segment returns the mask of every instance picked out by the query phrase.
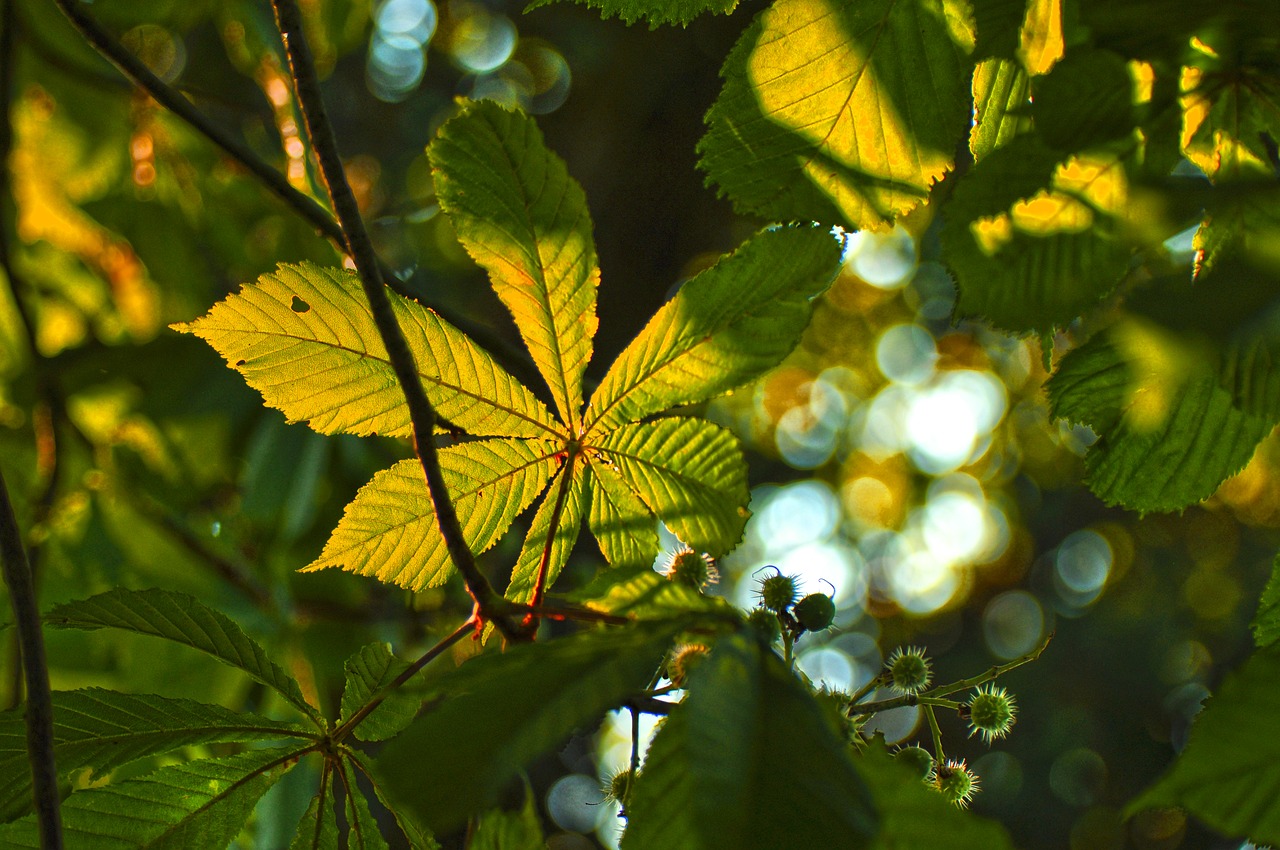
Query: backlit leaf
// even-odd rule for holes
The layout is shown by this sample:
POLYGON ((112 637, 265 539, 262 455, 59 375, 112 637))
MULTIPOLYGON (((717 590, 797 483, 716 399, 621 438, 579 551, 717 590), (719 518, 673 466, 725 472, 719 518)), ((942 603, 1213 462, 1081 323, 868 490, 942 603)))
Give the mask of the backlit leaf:
MULTIPOLYGON (((616 16, 628 24, 644 18, 653 29, 662 24, 675 24, 686 25, 703 13, 728 14, 736 8, 738 0, 574 0, 589 7, 599 9, 602 17, 606 19, 616 16)), ((551 4, 555 0, 534 0, 525 7, 527 11, 551 4)))
POLYGON ((614 468, 605 463, 594 463, 591 470, 592 487, 589 523, 602 553, 611 565, 618 566, 651 562, 658 552, 659 542, 655 517, 614 468))
MULTIPOLYGON (((173 328, 205 339, 263 396, 266 403, 283 411, 293 421, 303 421, 319 432, 410 436, 409 412, 356 275, 349 271, 306 265, 283 265, 214 306, 206 316, 173 328)), ((440 418, 475 436, 551 437, 562 430, 540 402, 471 340, 432 311, 391 291, 387 293, 413 355, 424 387, 440 418)))
POLYGON ((1124 166, 1113 154, 1092 152, 1068 159, 1048 149, 1034 137, 1024 135, 988 154, 957 183, 941 236, 948 263, 957 279, 959 314, 982 317, 1007 330, 1046 332, 1071 321, 1112 291, 1127 267, 1131 250, 1115 236, 1113 219, 1128 195, 1124 166))
POLYGON ((592 399, 586 415, 586 433, 636 420, 678 405, 705 400, 737 387, 778 363, 793 349, 809 319, 812 300, 826 288, 839 266, 839 244, 824 228, 794 227, 762 231, 716 265, 686 282, 612 365, 592 399))
POLYGON ((1192 724, 1189 741, 1169 772, 1128 807, 1131 813, 1147 808, 1177 806, 1185 809, 1214 829, 1226 835, 1249 839, 1259 845, 1280 845, 1280 653, 1272 648, 1260 650, 1239 670, 1227 677, 1192 724))
POLYGON ((571 595, 571 600, 587 608, 611 614, 644 619, 668 618, 693 611, 716 611, 729 616, 735 616, 733 608, 723 598, 706 595, 687 585, 673 581, 648 566, 636 566, 605 571, 595 580, 571 595))
POLYGON ((597 443, 605 464, 609 464, 632 491, 689 547, 718 558, 739 543, 748 514, 745 506, 748 500, 745 466, 737 440, 728 432, 704 420, 689 418, 668 418, 651 422, 623 425, 597 443))
POLYGON ((86 630, 113 628, 162 638, 194 648, 242 670, 254 679, 274 689, 298 709, 315 718, 319 717, 317 711, 306 702, 295 679, 268 657, 264 649, 249 637, 229 618, 187 595, 160 589, 136 590, 117 588, 93 597, 57 606, 41 618, 46 627, 86 630))
MULTIPOLYGON (((546 497, 535 514, 514 568, 505 594, 506 598, 523 603, 530 602, 541 565, 559 493, 564 483, 565 470, 562 469, 548 488, 546 497)), ((550 588, 564 566, 578 537, 585 508, 587 473, 580 458, 575 464, 548 553, 546 582, 543 589, 550 588)))
POLYGON ((702 169, 739 210, 774 220, 818 221, 858 229, 881 229, 925 200, 933 184, 952 167, 954 152, 969 118, 966 55, 972 45, 971 23, 962 4, 941 0, 778 0, 744 32, 723 66, 724 89, 707 116, 708 132, 699 145, 702 169))
MULTIPOLYGON (((396 657, 385 643, 376 642, 366 646, 347 660, 344 666, 346 677, 341 703, 340 723, 348 719, 383 688, 389 685, 408 667, 407 663, 396 657)), ((353 734, 362 741, 382 741, 394 736, 413 720, 420 705, 420 698, 403 690, 397 690, 387 694, 381 703, 359 723, 353 734)))
POLYGON ((435 172, 438 198, 467 252, 489 272, 494 290, 512 314, 534 360, 549 387, 560 417, 574 429, 579 424, 582 404, 581 379, 591 353, 597 322, 595 307, 599 279, 591 223, 582 189, 569 175, 563 162, 545 147, 537 124, 525 114, 506 110, 491 100, 463 103, 460 113, 442 127, 427 152, 435 172))
MULTIPOLYGON (((109 850, 203 850, 226 846, 235 838, 259 798, 295 764, 300 751, 287 749, 255 750, 224 758, 199 760, 163 767, 142 777, 75 792, 62 804, 62 819, 67 846, 109 850)), ((34 815, 0 828, 0 845, 9 848, 40 848, 34 815)))
POLYGON ((587 631, 562 639, 514 646, 502 654, 488 652, 437 681, 444 700, 426 712, 377 757, 387 793, 396 804, 416 813, 437 832, 452 829, 469 815, 492 806, 502 788, 534 758, 557 747, 575 729, 588 727, 628 696, 646 687, 675 634, 688 623, 679 621, 624 629, 587 631))
POLYGON ((1280 555, 1273 564, 1271 575, 1264 590, 1259 606, 1251 625, 1256 645, 1260 648, 1270 647, 1280 642, 1280 555))
MULTIPOLYGON (((89 767, 97 779, 120 765, 192 745, 232 742, 265 741, 308 737, 307 728, 288 722, 271 720, 249 713, 232 711, 220 706, 152 695, 135 695, 94 688, 72 691, 54 691, 54 756, 61 775, 89 767)), ((31 807, 30 775, 23 710, 17 709, 0 714, 0 820, 10 820, 31 807)))
POLYGON ((997 148, 1005 145, 1014 137, 1030 127, 1029 104, 1031 91, 1030 76, 1017 60, 991 57, 976 65, 972 84, 975 118, 970 134, 970 150, 976 161, 980 161, 997 148))
POLYGON ((818 704, 775 654, 750 638, 735 637, 718 640, 709 657, 690 673, 688 697, 669 715, 653 742, 633 792, 628 828, 621 843, 624 850, 704 849, 773 850, 783 847, 870 847, 878 822, 867 788, 854 767, 847 744, 838 739, 818 704))
POLYGON ((1228 36, 1215 37, 1205 34, 1205 40, 1196 39, 1199 49, 1194 52, 1192 63, 1184 66, 1180 83, 1183 111, 1182 142, 1184 154, 1213 180, 1236 180, 1275 174, 1266 140, 1280 138, 1280 79, 1270 58, 1252 57, 1228 36))
MULTIPOLYGON (((405 460, 377 474, 356 494, 317 560, 303 569, 309 571, 335 567, 414 590, 441 585, 455 571, 443 538, 439 532, 420 463, 416 458, 405 460)), ((465 538, 474 553, 484 552, 497 541, 518 514, 536 498, 559 465, 556 443, 498 439, 466 443, 439 450, 440 465, 462 524, 465 538)))

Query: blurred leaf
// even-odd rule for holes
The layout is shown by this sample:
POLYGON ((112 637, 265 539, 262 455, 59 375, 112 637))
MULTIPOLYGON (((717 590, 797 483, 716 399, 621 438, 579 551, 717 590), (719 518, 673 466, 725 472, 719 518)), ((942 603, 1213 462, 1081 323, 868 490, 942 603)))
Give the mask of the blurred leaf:
MULTIPOLYGON (((603 19, 616 16, 629 25, 641 19, 646 19, 652 29, 663 24, 677 24, 686 26, 703 13, 729 14, 737 7, 737 0, 573 0, 589 7, 599 9, 603 19)), ((533 0, 525 8, 526 12, 549 5, 556 0, 533 0)))
POLYGON ((1274 174, 1273 153, 1268 150, 1266 139, 1280 139, 1280 76, 1274 65, 1274 57, 1266 47, 1255 51, 1237 34, 1200 34, 1190 63, 1183 67, 1181 83, 1183 112, 1182 144, 1184 154, 1213 180, 1234 180, 1274 174))
POLYGON ((1272 572, 1265 588, 1257 611, 1251 624, 1256 646, 1261 649, 1273 646, 1280 641, 1280 555, 1273 564, 1272 572))
POLYGON ((543 850, 547 846, 532 790, 526 788, 523 807, 517 812, 495 810, 489 811, 479 818, 467 850, 543 850))
POLYGON ((1036 132, 1047 145, 1059 151, 1077 152, 1121 138, 1131 133, 1136 125, 1134 82, 1124 58, 1110 51, 1095 49, 1073 49, 1057 62, 1049 73, 1035 80, 1034 116, 1036 132))
POLYGON ((973 43, 966 7, 947 0, 778 0, 752 23, 732 50, 723 67, 724 88, 707 116, 708 131, 699 145, 700 165, 739 211, 775 220, 817 221, 857 229, 881 230, 925 200, 932 186, 952 167, 955 148, 964 133, 969 110, 966 56, 973 43))
MULTIPOLYGON (((383 434, 389 436, 410 436, 409 412, 356 276, 348 271, 304 265, 283 265, 214 306, 206 316, 173 328, 205 339, 263 396, 266 403, 283 411, 293 421, 304 421, 321 433, 383 434)), ((412 352, 428 397, 444 420, 473 435, 548 438, 562 431, 537 398, 465 335, 423 306, 389 291, 395 314, 412 352)))
MULTIPOLYGON (((292 749, 255 750, 220 759, 204 759, 161 768, 142 777, 74 793, 62 804, 62 817, 67 846, 109 850, 137 850, 142 847, 169 850, 208 850, 212 847, 224 847, 236 837, 259 798, 295 764, 300 751, 292 749)), ((34 815, 0 828, 0 844, 8 848, 41 848, 34 815)))
MULTIPOLYGON (((341 701, 340 724, 348 719, 383 688, 389 685, 408 667, 407 663, 393 655, 387 643, 377 642, 366 646, 347 660, 344 666, 346 679, 341 701)), ((404 729, 415 717, 420 706, 420 698, 403 690, 398 690, 387 694, 384 700, 362 720, 352 734, 363 741, 381 741, 392 737, 404 729)))
MULTIPOLYGON (((54 753, 61 776, 83 768, 91 768, 96 778, 121 765, 188 746, 217 743, 279 740, 283 738, 310 738, 307 728, 294 723, 271 720, 249 713, 232 711, 220 706, 152 695, 134 695, 95 688, 54 692, 54 753)), ((31 807, 31 796, 24 711, 18 708, 0 714, 0 820, 10 820, 31 807)))
MULTIPOLYGON (((419 459, 413 457, 376 474, 355 496, 318 558, 303 569, 307 572, 336 567, 415 590, 443 584, 455 570, 438 527, 419 459)), ((440 463, 455 506, 462 521, 464 536, 473 552, 483 552, 493 545, 516 518, 541 492, 559 464, 556 445, 550 442, 494 439, 456 445, 439 451, 440 463)))
POLYGON ((317 710, 306 702, 296 680, 268 657, 264 649, 249 637, 229 618, 189 596, 160 589, 135 591, 117 588, 93 597, 56 606, 42 618, 46 627, 91 630, 113 628, 163 638, 204 652, 231 666, 241 669, 255 680, 274 689, 293 705, 312 718, 320 718, 317 710))
POLYGON ((774 653, 750 638, 736 636, 718 640, 708 659, 691 672, 687 698, 672 710, 653 741, 628 807, 629 825, 621 843, 624 850, 727 848, 771 850, 782 847, 871 847, 878 820, 868 791, 850 759, 848 744, 838 739, 818 704, 774 653))
POLYGON ((959 315, 983 317, 1006 330, 1047 332, 1070 322, 1113 290, 1128 266, 1130 249, 1116 238, 1113 218, 1119 214, 1128 192, 1124 166, 1113 154, 1098 151, 1066 159, 1033 137, 1024 135, 988 154, 956 184, 941 236, 946 261, 957 278, 959 315))
POLYGON ((681 541, 697 551, 719 557, 734 547, 741 539, 748 513, 744 506, 747 502, 746 470, 737 439, 727 431, 700 419, 668 418, 651 422, 622 425, 597 443, 605 464, 609 465, 652 512, 658 515, 681 541))
POLYGON ((1259 845, 1280 844, 1280 654, 1271 648, 1259 650, 1243 667, 1225 679, 1218 693, 1212 697, 1193 723, 1187 744, 1169 772, 1128 806, 1129 815, 1150 807, 1182 807, 1223 835, 1246 838, 1259 845))
POLYGON ((467 817, 493 805, 503 787, 529 762, 559 745, 575 729, 589 727, 611 708, 646 686, 676 633, 687 624, 679 621, 607 631, 589 631, 562 639, 514 646, 503 654, 484 654, 437 681, 443 700, 416 720, 376 759, 386 792, 396 805, 413 812, 436 831, 448 831, 467 817))
POLYGON ((596 580, 570 595, 569 599, 588 608, 615 615, 628 616, 641 620, 667 618, 684 613, 698 611, 718 611, 728 614, 736 610, 722 598, 707 596, 695 589, 681 583, 674 582, 647 566, 606 570, 596 580))
POLYGON ((839 244, 827 230, 817 227, 789 227, 762 231, 710 268, 682 285, 675 297, 659 310, 637 337, 614 362, 590 402, 586 416, 586 433, 618 426, 679 405, 705 400, 729 391, 776 365, 794 348, 809 319, 812 301, 828 286, 840 264, 839 244))
POLYGON ((597 324, 595 305, 600 273, 596 260, 591 221, 582 189, 569 175, 563 161, 545 147, 538 127, 530 116, 506 110, 492 101, 464 102, 459 113, 442 127, 427 151, 433 167, 439 201, 464 247, 489 274, 495 292, 509 309, 534 360, 550 389, 561 419, 576 433, 581 420, 582 376, 590 357, 597 324))
POLYGON ((896 763, 882 745, 873 742, 853 760, 858 772, 870 791, 881 823, 878 839, 871 846, 879 850, 932 850, 943 844, 950 850, 1012 850, 1013 846, 1004 829, 994 822, 981 818, 951 804, 922 781, 918 775, 896 763))

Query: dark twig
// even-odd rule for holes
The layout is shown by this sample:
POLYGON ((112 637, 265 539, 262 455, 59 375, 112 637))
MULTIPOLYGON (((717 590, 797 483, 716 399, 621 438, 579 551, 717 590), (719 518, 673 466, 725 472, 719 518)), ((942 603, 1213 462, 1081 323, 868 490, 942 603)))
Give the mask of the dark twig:
POLYGON ((425 393, 412 355, 385 290, 379 263, 342 165, 334 133, 327 117, 311 51, 303 33, 301 17, 296 0, 272 0, 289 62, 299 105, 305 117, 314 152, 382 340, 405 397, 413 427, 415 449, 422 466, 440 530, 453 563, 461 574, 484 619, 492 621, 506 639, 526 639, 528 633, 508 617, 509 603, 497 594, 479 569, 467 543, 442 472, 433 435, 437 416, 425 393))
MULTIPOLYGON (((35 805, 42 849, 59 850, 63 847, 59 795, 53 745, 53 722, 52 701, 38 607, 26 554, 8 492, 0 472, 0 564, 9 593, 19 637, 27 692, 26 723, 28 748, 35 805)), ((4 38, 0 36, 0 50, 4 49, 4 38)))

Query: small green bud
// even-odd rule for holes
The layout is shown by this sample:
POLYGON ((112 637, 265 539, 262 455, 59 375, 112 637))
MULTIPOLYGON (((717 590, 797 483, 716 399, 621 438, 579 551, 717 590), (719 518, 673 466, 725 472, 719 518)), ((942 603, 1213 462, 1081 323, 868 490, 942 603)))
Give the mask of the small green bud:
POLYGON ((962 710, 962 715, 967 717, 971 728, 970 737, 978 733, 989 745, 993 740, 1005 737, 1015 721, 1017 709, 1014 697, 1003 688, 990 683, 978 688, 971 700, 962 710))
POLYGON ((916 694, 928 687, 931 680, 931 666, 923 648, 914 647, 899 647, 892 652, 886 662, 886 669, 889 674, 889 683, 894 690, 904 694, 916 694))
POLYGON ((820 631, 829 627, 833 622, 837 608, 832 597, 822 593, 813 593, 806 596, 795 605, 794 614, 797 620, 806 631, 820 631))
POLYGON ((684 547, 672 553, 663 572, 666 577, 675 582, 700 590, 706 585, 718 583, 719 574, 710 556, 698 553, 688 547, 684 547))
POLYGON ((934 767, 934 760, 932 755, 924 749, 918 746, 909 746, 898 750, 894 755, 895 761, 907 767, 923 780, 928 781, 932 778, 934 767))
POLYGON ((934 787, 950 802, 964 809, 980 789, 978 776, 967 767, 964 760, 948 760, 945 764, 938 766, 935 774, 934 787))
POLYGON ((772 611, 766 608, 757 608, 748 613, 747 622, 762 642, 769 645, 776 643, 781 638, 781 627, 777 615, 772 611))
MULTIPOLYGON (((759 596, 764 607, 777 613, 786 612, 796 601, 798 593, 795 577, 783 575, 779 570, 775 575, 766 577, 760 581, 759 596)), ((770 566, 765 568, 771 568, 777 571, 777 567, 770 566)))

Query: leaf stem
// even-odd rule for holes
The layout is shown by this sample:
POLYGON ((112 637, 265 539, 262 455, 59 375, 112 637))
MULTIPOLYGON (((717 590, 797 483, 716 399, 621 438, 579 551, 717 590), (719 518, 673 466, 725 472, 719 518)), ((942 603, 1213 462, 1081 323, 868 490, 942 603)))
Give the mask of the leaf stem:
POLYGON ((310 138, 346 244, 358 272, 377 328, 405 397, 413 427, 415 450, 421 463, 439 527, 450 556, 463 578, 484 619, 492 621, 507 640, 525 640, 529 634, 509 617, 510 605, 497 594, 479 569, 466 539, 442 472, 433 435, 437 416, 425 393, 413 357, 387 296, 379 263, 356 200, 345 175, 333 129, 327 116, 311 51, 304 34, 297 0, 273 0, 277 23, 284 44, 299 106, 304 116, 310 138))
POLYGON ((937 698, 946 696, 956 692, 976 687, 1037 659, 1043 652, 1055 635, 1051 631, 1037 647, 1027 654, 1001 665, 996 665, 977 675, 933 688, 918 694, 910 694, 860 705, 852 703, 846 710, 846 715, 852 717, 873 714, 900 707, 931 703, 935 705, 941 704, 937 698))
POLYGON ((336 744, 340 743, 389 695, 407 682, 424 667, 469 633, 474 631, 477 619, 475 614, 464 622, 453 632, 435 644, 409 666, 391 682, 379 690, 346 721, 339 726, 331 735, 332 741, 336 744))
MULTIPOLYGON (((63 846, 60 807, 53 743, 54 739, 52 702, 39 612, 26 553, 3 476, 0 472, 0 564, 9 593, 19 636, 27 693, 26 724, 28 749, 41 846, 45 850, 60 850, 63 846)), ((1 51, 4 38, 0 38, 1 51)))
POLYGON ((939 764, 945 763, 945 754, 943 749, 941 732, 934 709, 932 705, 927 704, 922 707, 930 730, 934 747, 934 753, 935 761, 939 764))
MULTIPOLYGON (((561 475, 561 480, 549 525, 547 534, 530 603, 535 608, 541 605, 545 594, 553 545, 572 480, 573 471, 578 452, 577 446, 571 445, 567 452, 567 456, 561 475)), ((525 625, 532 625, 532 612, 526 616, 525 625)))

